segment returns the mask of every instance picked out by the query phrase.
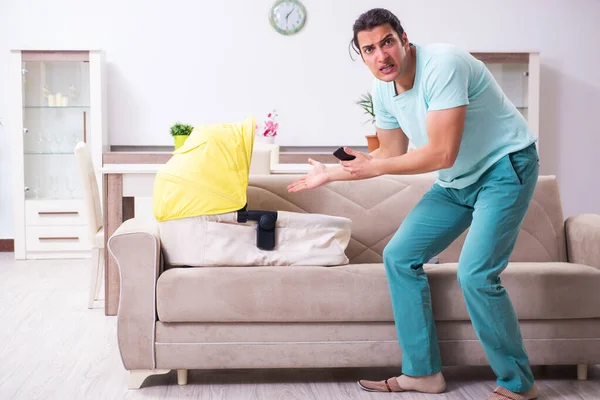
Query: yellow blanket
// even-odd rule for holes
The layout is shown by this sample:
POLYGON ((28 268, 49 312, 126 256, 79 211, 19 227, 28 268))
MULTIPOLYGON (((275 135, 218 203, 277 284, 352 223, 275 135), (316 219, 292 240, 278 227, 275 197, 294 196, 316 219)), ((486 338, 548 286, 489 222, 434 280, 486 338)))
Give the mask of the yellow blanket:
POLYGON ((247 201, 246 193, 254 140, 256 123, 254 117, 248 117, 241 123, 207 125, 195 127, 183 146, 176 150, 171 158, 157 173, 154 185, 153 202, 153 211, 157 222, 206 215, 213 215, 236 211, 245 206, 247 201))

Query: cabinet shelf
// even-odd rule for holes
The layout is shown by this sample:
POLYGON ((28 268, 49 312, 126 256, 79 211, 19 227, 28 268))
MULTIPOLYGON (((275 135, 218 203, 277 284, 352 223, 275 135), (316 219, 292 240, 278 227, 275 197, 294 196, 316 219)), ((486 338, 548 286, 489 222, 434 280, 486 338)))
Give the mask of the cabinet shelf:
POLYGON ((84 105, 80 106, 23 106, 24 109, 86 109, 91 107, 89 106, 84 105))
MULTIPOLYGON (((36 197, 26 198, 25 202, 42 202, 46 203, 53 202, 59 203, 60 201, 64 201, 83 200, 83 196, 76 195, 72 196, 65 196, 61 195, 60 197, 53 197, 50 195, 44 195, 42 196, 36 197)), ((30 188, 28 192, 29 192, 33 191, 30 188)), ((36 195, 31 195, 34 196, 36 195)))
POLYGON ((24 152, 25 155, 74 155, 74 152, 70 151, 72 152, 24 152))

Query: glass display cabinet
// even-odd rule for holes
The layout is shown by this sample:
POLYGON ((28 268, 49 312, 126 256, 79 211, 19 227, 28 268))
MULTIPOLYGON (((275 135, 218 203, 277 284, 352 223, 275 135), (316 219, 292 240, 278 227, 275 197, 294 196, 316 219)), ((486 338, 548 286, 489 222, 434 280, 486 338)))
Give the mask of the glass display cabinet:
POLYGON ((15 226, 15 259, 55 258, 86 258, 91 256, 81 182, 73 150, 78 142, 84 142, 88 144, 96 168, 100 168, 102 153, 106 146, 104 57, 102 51, 46 51, 16 50, 11 53, 11 87, 8 94, 12 97, 9 132, 13 140, 13 199, 15 226))

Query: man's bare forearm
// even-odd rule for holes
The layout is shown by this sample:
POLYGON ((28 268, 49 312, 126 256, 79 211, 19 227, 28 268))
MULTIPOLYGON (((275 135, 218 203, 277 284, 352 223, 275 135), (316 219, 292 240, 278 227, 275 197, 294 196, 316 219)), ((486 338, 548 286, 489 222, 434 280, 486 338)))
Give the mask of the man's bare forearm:
POLYGON ((327 175, 327 182, 339 181, 352 180, 358 180, 359 178, 346 171, 344 171, 342 165, 333 166, 327 167, 326 171, 327 175))
MULTIPOLYGON (((357 176, 353 175, 349 172, 343 170, 343 166, 339 165, 334 166, 327 168, 328 182, 338 181, 353 180, 360 180, 357 176)), ((380 148, 378 148, 368 154, 374 158, 388 158, 389 156, 380 148)))

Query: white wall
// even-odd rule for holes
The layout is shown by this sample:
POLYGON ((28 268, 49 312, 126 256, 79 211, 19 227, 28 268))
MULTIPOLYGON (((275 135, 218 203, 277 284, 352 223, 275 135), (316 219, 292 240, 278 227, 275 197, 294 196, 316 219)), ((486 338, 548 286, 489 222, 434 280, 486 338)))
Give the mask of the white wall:
MULTIPOLYGON (((360 60, 351 61, 348 52, 352 23, 360 13, 374 6, 389 7, 401 18, 411 41, 421 44, 437 41, 451 42, 470 51, 540 51, 542 59, 541 123, 542 173, 559 175, 566 215, 584 212, 600 212, 600 186, 596 178, 600 163, 596 157, 600 137, 594 116, 600 108, 600 54, 597 49, 600 2, 593 0, 560 1, 556 0, 507 0, 500 2, 473 0, 454 2, 439 0, 400 2, 393 0, 303 0, 308 12, 308 21, 303 32, 293 37, 283 37, 272 30, 266 17, 272 0, 186 1, 129 0, 94 2, 67 0, 41 1, 1 0, 0 5, 0 72, 5 65, 9 49, 22 47, 103 48, 108 62, 109 136, 112 145, 171 145, 168 128, 176 120, 193 123, 236 121, 249 114, 263 115, 273 106, 280 112, 281 132, 278 142, 283 145, 364 145, 364 136, 370 129, 354 100, 370 87, 371 76, 360 60)), ((0 128, 0 211, 0 238, 12 236, 9 140, 0 128)), ((0 119, 7 108, 5 96, 0 96, 0 119)), ((6 86, 6 75, 0 76, 0 94, 6 86)))

